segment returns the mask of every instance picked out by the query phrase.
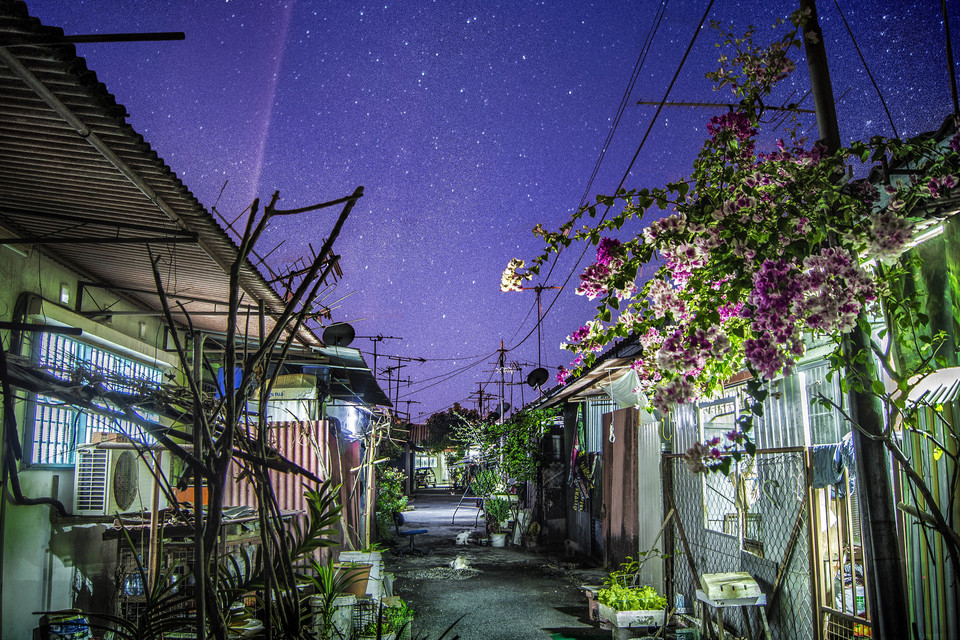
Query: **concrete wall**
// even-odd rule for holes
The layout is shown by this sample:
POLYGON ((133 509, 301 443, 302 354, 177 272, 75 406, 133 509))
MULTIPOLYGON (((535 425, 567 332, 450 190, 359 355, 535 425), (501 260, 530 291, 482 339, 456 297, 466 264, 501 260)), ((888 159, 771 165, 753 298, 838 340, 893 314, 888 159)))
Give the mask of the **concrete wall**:
MULTIPOLYGON (((108 605, 111 601, 107 596, 113 590, 116 544, 103 545, 100 540, 104 526, 73 518, 54 518, 50 506, 19 506, 7 501, 0 515, 3 537, 2 607, 0 617, 3 638, 30 638, 40 618, 32 612, 78 606, 86 608, 108 605)), ((42 257, 38 251, 28 251, 26 257, 7 247, 0 247, 0 320, 13 321, 18 298, 25 292, 48 298, 45 308, 52 310, 58 302, 62 283, 68 288, 71 308, 76 299, 79 276, 58 263, 42 257)), ((58 497, 70 511, 73 494, 73 467, 31 467, 20 464, 20 478, 24 495, 30 497, 58 497)), ((159 319, 137 316, 113 316, 108 324, 86 321, 84 333, 109 335, 113 341, 119 339, 127 346, 144 348, 144 342, 158 345, 162 332, 159 319), (139 339, 141 321, 145 323, 145 341, 139 339)), ((15 412, 22 441, 26 402, 17 402, 15 412)), ((103 290, 96 290, 96 300, 102 305, 118 301, 103 290)), ((4 330, 2 337, 5 349, 10 347, 10 334, 4 330)), ((115 308, 119 310, 134 309, 131 305, 120 301, 115 308)), ((57 311, 69 318, 68 310, 57 311)))

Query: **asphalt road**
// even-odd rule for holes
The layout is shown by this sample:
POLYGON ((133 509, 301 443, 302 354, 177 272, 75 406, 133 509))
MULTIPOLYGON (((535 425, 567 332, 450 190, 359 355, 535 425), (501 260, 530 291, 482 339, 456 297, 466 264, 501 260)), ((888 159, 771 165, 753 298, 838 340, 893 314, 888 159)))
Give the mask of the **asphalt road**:
POLYGON ((612 633, 587 620, 586 599, 577 584, 596 584, 604 574, 600 569, 581 566, 578 562, 514 546, 501 549, 478 546, 476 541, 483 528, 482 520, 475 526, 478 511, 473 500, 460 507, 453 525, 451 520, 460 496, 446 491, 420 491, 412 503, 415 509, 406 513, 403 529, 426 528, 428 533, 416 537, 416 546, 430 552, 425 557, 384 555, 388 571, 395 574, 394 592, 416 611, 413 630, 414 638, 437 640, 454 621, 460 620, 445 640, 457 635, 463 640, 507 640, 563 638, 578 640, 610 639, 612 633), (470 531, 470 544, 456 545, 456 535, 470 531))

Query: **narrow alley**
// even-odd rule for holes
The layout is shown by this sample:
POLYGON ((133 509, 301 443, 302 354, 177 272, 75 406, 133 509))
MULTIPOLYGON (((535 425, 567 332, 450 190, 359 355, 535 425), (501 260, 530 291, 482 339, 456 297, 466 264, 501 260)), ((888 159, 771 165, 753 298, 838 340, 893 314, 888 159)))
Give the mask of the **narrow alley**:
POLYGON ((477 520, 476 499, 466 499, 457 509, 460 496, 447 489, 426 489, 418 492, 412 502, 414 509, 403 514, 406 520, 401 529, 427 529, 428 533, 415 536, 416 547, 428 552, 426 556, 405 555, 400 557, 384 554, 388 569, 396 575, 395 592, 416 611, 413 636, 436 640, 452 623, 460 619, 453 631, 464 640, 512 640, 555 637, 582 640, 610 638, 610 632, 589 621, 586 600, 578 584, 599 582, 605 574, 599 569, 582 568, 578 559, 564 557, 509 544, 504 548, 481 547, 476 542, 483 528, 483 519, 477 520), (456 543, 457 535, 469 531, 469 540, 464 546, 456 543))

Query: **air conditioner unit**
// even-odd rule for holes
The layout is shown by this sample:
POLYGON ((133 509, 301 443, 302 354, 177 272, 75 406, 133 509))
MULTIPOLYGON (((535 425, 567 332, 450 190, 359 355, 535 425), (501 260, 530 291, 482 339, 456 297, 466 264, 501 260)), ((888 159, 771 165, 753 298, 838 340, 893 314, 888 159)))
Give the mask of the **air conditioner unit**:
MULTIPOLYGON (((76 453, 73 514, 78 515, 112 515, 118 513, 149 511, 152 507, 155 479, 150 467, 154 462, 141 457, 133 450, 107 449, 89 445, 78 447, 76 453)), ((166 507, 165 496, 160 492, 158 508, 166 507)), ((169 477, 169 463, 161 465, 161 471, 169 477)), ((162 458, 169 461, 169 455, 162 458)))

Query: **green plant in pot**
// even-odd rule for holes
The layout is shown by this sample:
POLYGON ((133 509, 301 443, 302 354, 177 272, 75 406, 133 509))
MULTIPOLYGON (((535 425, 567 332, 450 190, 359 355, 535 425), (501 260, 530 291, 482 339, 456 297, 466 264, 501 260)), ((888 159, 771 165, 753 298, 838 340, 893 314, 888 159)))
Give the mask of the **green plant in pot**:
POLYGON ((383 613, 383 619, 388 623, 391 630, 396 633, 398 638, 403 639, 412 637, 412 623, 415 611, 411 608, 401 599, 397 605, 384 608, 383 613))
POLYGON ((305 576, 308 583, 312 585, 317 603, 317 613, 319 617, 319 639, 326 640, 334 638, 338 632, 334 624, 334 618, 337 609, 336 602, 338 598, 348 593, 348 589, 359 579, 355 572, 339 570, 330 560, 325 564, 321 564, 315 559, 310 559, 314 574, 305 576))
POLYGON ((484 502, 484 507, 487 526, 491 535, 491 545, 499 547, 504 546, 506 533, 502 530, 502 522, 506 521, 510 516, 510 505, 507 499, 499 497, 489 497, 484 502))
POLYGON ((604 581, 605 587, 600 589, 597 594, 600 616, 618 626, 660 626, 664 624, 667 599, 651 586, 637 584, 643 564, 629 557, 617 570, 612 571, 604 581))
POLYGON ((666 598, 659 594, 652 586, 629 587, 616 584, 600 589, 598 596, 598 601, 618 611, 653 610, 663 610, 667 604, 666 598))

